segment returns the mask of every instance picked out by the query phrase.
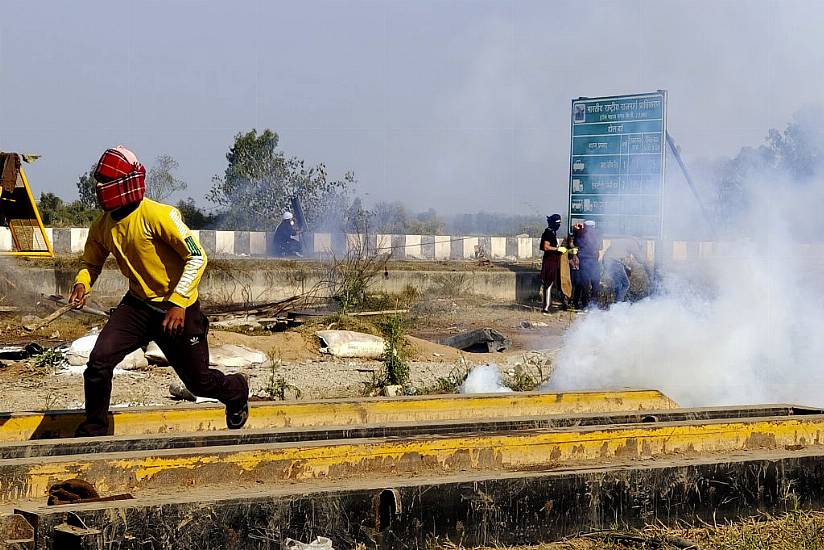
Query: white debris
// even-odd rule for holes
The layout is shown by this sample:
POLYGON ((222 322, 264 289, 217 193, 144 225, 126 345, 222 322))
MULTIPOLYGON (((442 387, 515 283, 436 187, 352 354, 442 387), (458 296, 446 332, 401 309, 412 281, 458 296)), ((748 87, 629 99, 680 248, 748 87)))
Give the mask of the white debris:
MULTIPOLYGON (((64 364, 61 372, 68 374, 82 374, 85 370, 91 353, 99 335, 95 333, 80 338, 72 342, 64 357, 64 364)), ((144 369, 149 366, 142 349, 138 349, 128 355, 114 368, 114 374, 121 374, 127 371, 144 369)))
POLYGON ((65 356, 66 362, 71 366, 85 366, 89 359, 89 356, 96 342, 98 335, 94 334, 79 338, 72 343, 65 356))
POLYGON ((248 366, 263 364, 267 358, 265 354, 257 350, 233 344, 226 344, 214 347, 210 347, 210 364, 218 367, 231 368, 250 367, 248 366))
POLYGON ((287 550, 334 550, 331 540, 325 537, 318 536, 315 540, 307 544, 290 538, 285 539, 282 545, 282 549, 287 550))
POLYGON ((151 341, 147 346, 145 353, 145 356, 148 362, 152 364, 159 365, 168 365, 168 361, 163 352, 155 342, 151 341))
POLYGON ((149 364, 142 349, 139 348, 125 357, 115 368, 129 371, 130 370, 137 370, 146 369, 149 364))
POLYGON ((322 346, 320 351, 337 357, 352 358, 379 359, 384 355, 386 344, 383 338, 367 334, 342 330, 325 330, 315 332, 321 341, 322 346))

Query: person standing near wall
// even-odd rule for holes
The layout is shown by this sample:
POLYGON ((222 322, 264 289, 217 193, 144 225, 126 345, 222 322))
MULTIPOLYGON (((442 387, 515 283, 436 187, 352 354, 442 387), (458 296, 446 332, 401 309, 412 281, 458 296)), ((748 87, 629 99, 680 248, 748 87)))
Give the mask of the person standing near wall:
POLYGON ((597 298, 600 287, 601 267, 599 260, 600 251, 603 246, 603 240, 596 228, 594 221, 588 220, 583 224, 577 244, 580 267, 579 274, 581 284, 580 299, 580 306, 584 309, 589 308, 592 302, 597 302, 597 298))
POLYGON ((558 213, 547 217, 547 227, 542 234, 539 247, 543 253, 542 266, 540 276, 543 295, 543 306, 542 311, 548 314, 551 303, 551 291, 553 285, 559 277, 560 263, 561 254, 566 253, 566 248, 562 246, 558 246, 557 231, 561 225, 561 217, 558 213))
POLYGON ((145 199, 145 169, 131 150, 118 146, 104 152, 95 169, 97 201, 103 212, 91 225, 81 260, 83 265, 76 277, 70 301, 77 309, 82 307, 109 254, 114 255, 121 272, 129 279, 129 290, 100 333, 90 356, 84 376, 86 418, 75 431, 78 437, 107 435, 109 431, 108 411, 110 403, 114 368, 128 354, 152 341, 157 343, 184 384, 194 395, 215 398, 225 404, 227 427, 238 430, 248 419, 248 383, 242 374, 225 375, 221 371, 209 368, 208 321, 200 309, 198 286, 207 262, 205 253, 176 208, 145 199))

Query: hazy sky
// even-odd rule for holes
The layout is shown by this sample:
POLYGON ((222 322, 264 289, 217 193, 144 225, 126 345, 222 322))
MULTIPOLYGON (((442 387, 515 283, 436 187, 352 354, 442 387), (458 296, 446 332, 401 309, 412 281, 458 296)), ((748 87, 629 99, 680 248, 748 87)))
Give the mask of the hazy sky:
POLYGON ((333 177, 353 169, 368 200, 401 200, 414 209, 434 208, 443 213, 483 210, 540 214, 566 210, 571 97, 669 90, 669 130, 683 148, 686 160, 734 154, 741 145, 759 143, 770 127, 783 127, 797 108, 824 99, 824 2, 813 0, 438 1, 422 0, 364 1, 202 1, 59 2, 4 0, 0 29, 0 150, 41 153, 44 157, 27 171, 36 194, 49 190, 69 199, 76 197, 75 182, 106 147, 121 143, 133 149, 148 167, 159 153, 169 153, 181 163, 178 175, 190 184, 187 193, 203 204, 213 176, 225 170, 225 154, 237 131, 270 128, 280 133, 282 150, 314 162, 325 161, 333 177))

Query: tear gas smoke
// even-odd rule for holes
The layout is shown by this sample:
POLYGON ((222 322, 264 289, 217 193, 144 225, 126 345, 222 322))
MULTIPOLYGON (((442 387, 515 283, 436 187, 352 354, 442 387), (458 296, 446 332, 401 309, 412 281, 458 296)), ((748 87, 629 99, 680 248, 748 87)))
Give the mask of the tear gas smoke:
POLYGON ((459 393, 464 394, 495 393, 502 393, 514 391, 503 384, 501 374, 496 364, 487 364, 473 368, 459 389, 459 393))
POLYGON ((824 179, 803 184, 770 178, 766 181, 748 180, 750 207, 742 218, 735 237, 725 248, 729 251, 691 266, 701 272, 699 280, 672 269, 666 272, 663 292, 634 304, 614 304, 609 311, 594 311, 575 323, 566 336, 566 342, 557 359, 554 377, 544 388, 552 391, 630 387, 660 389, 683 406, 721 405, 784 402, 824 406, 824 313, 821 288, 824 247, 818 246, 818 257, 804 241, 821 240, 824 224, 817 212, 824 198, 824 179))

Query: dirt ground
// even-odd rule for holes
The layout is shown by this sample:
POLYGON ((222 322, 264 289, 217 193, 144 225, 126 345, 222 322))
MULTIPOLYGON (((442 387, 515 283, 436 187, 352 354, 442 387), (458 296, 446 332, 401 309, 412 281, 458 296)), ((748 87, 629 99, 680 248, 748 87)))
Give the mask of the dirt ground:
MULTIPOLYGON (((525 362, 525 352, 542 349, 548 358, 560 347, 562 334, 574 320, 574 315, 562 312, 546 316, 530 308, 469 297, 462 299, 441 298, 417 303, 408 314, 406 352, 410 370, 412 392, 427 393, 450 388, 442 381, 459 382, 471 366, 493 362, 499 364, 503 371, 511 373, 525 362), (513 346, 508 352, 491 354, 467 353, 435 343, 436 339, 468 330, 485 327, 493 328, 512 338, 513 346)), ((209 335, 209 345, 236 344, 268 354, 275 361, 247 368, 223 369, 227 372, 241 371, 249 376, 251 393, 258 398, 312 399, 373 395, 377 391, 375 382, 383 372, 382 362, 357 359, 338 359, 320 353, 314 330, 327 327, 319 325, 280 332, 248 334, 212 329, 209 335)), ((0 359, 0 382, 4 390, 0 395, 0 410, 9 411, 79 408, 83 406, 83 377, 78 374, 67 374, 54 365, 37 366, 34 359, 17 361, 0 359)), ((0 346, 36 342, 46 348, 64 345, 102 325, 101 318, 72 312, 35 333, 28 333, 21 327, 25 319, 21 313, 4 313, 0 319, 0 346)), ((150 366, 144 369, 116 374, 113 385, 112 406, 172 406, 177 402, 169 395, 169 385, 178 381, 172 368, 150 366)), ((43 317, 48 310, 34 312, 43 317)))

